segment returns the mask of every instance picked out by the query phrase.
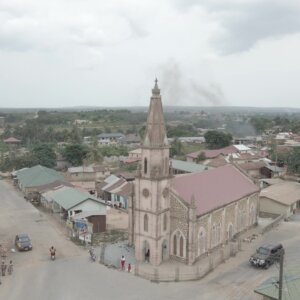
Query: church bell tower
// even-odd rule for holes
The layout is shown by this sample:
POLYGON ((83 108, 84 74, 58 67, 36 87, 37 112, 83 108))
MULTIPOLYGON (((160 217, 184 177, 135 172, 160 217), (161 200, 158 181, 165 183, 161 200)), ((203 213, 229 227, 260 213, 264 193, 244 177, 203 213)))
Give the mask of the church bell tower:
POLYGON ((169 259, 170 227, 170 202, 169 197, 170 181, 171 177, 169 169, 169 145, 166 133, 160 92, 156 78, 151 98, 148 113, 147 123, 145 135, 141 146, 142 150, 141 162, 135 182, 135 189, 134 222, 134 235, 135 255, 138 262, 146 261, 156 266, 160 265, 162 261, 169 259))

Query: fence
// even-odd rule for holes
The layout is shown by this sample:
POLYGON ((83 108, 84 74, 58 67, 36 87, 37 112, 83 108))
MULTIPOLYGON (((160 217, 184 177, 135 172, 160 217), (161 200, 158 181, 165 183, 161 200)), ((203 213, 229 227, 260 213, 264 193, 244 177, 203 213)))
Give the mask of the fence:
POLYGON ((285 218, 285 214, 281 214, 283 215, 280 215, 273 220, 272 221, 272 222, 267 225, 262 229, 261 234, 263 234, 270 230, 278 224, 281 220, 285 218))
POLYGON ((231 257, 236 255, 239 250, 239 244, 241 244, 238 241, 234 242, 230 242, 222 247, 216 249, 208 255, 202 258, 196 263, 192 266, 176 263, 172 263, 165 266, 163 265, 157 268, 151 266, 147 264, 137 264, 134 269, 135 275, 156 282, 184 281, 198 280, 200 279, 212 271, 215 267, 224 262, 231 257))

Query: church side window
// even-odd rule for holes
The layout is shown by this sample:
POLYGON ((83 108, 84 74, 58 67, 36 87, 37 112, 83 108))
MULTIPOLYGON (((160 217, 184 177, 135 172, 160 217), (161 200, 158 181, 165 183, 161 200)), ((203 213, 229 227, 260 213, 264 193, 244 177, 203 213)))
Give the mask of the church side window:
POLYGON ((148 232, 148 216, 146 213, 144 216, 144 231, 147 232, 148 232))
POLYGON ((163 230, 166 231, 167 229, 167 214, 164 214, 163 221, 163 230))
POLYGON ((177 238, 176 233, 173 238, 173 254, 176 255, 177 255, 177 238))
POLYGON ((214 224, 212 228, 212 241, 211 242, 213 248, 216 244, 216 225, 214 224))
POLYGON ((216 244, 219 244, 221 241, 221 225, 219 222, 216 227, 216 244))
POLYGON ((228 227, 228 240, 231 240, 233 237, 233 225, 230 223, 228 227))
POLYGON ((147 174, 147 169, 148 167, 147 162, 147 158, 144 158, 144 174, 147 174))
POLYGON ((205 229, 203 228, 201 228, 199 233, 198 242, 199 243, 198 250, 198 254, 200 255, 204 253, 205 253, 206 249, 206 236, 205 229))
POLYGON ((184 241, 182 235, 180 238, 180 256, 183 257, 184 255, 183 256, 184 249, 183 251, 184 245, 184 241))

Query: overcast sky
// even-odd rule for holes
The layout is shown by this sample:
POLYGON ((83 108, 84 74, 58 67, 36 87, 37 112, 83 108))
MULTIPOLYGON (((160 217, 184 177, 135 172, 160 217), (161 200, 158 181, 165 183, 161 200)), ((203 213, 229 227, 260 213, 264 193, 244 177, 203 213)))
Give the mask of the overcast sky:
POLYGON ((164 104, 208 106, 214 105, 300 107, 300 0, 105 0, 0 0, 0 107, 56 107, 79 106, 147 106, 155 77, 158 78, 164 104))

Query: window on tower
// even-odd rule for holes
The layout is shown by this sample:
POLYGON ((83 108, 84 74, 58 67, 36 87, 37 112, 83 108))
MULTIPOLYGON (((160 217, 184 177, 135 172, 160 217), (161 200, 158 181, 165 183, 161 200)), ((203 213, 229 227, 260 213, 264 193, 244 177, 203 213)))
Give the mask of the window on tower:
POLYGON ((146 213, 144 216, 144 231, 147 232, 148 232, 148 216, 146 213))
POLYGON ((147 163, 147 158, 144 158, 144 174, 147 174, 147 166, 148 168, 147 163))
POLYGON ((167 229, 167 216, 168 215, 164 214, 163 221, 163 230, 166 231, 167 229))

